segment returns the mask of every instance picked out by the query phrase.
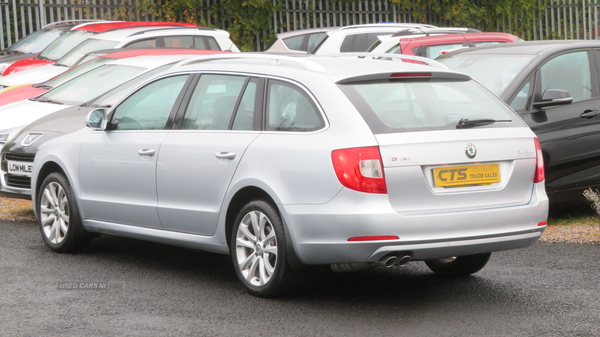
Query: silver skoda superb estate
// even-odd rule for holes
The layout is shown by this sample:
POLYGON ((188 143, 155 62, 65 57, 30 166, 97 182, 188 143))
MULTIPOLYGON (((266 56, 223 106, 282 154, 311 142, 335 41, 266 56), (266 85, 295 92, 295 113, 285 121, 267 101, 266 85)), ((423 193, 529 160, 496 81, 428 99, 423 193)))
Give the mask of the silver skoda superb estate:
POLYGON ((143 84, 114 107, 90 111, 84 128, 43 144, 35 158, 32 185, 34 207, 44 241, 53 251, 68 252, 84 246, 100 233, 132 237, 231 255, 237 276, 250 294, 269 298, 286 293, 306 265, 330 265, 334 271, 354 271, 378 265, 390 267, 423 260, 434 273, 450 276, 465 276, 479 271, 487 262, 492 252, 532 246, 546 227, 548 206, 540 146, 534 134, 508 106, 465 74, 453 72, 431 60, 420 59, 428 65, 359 58, 354 55, 321 56, 297 58, 265 54, 207 56, 181 64, 143 84))

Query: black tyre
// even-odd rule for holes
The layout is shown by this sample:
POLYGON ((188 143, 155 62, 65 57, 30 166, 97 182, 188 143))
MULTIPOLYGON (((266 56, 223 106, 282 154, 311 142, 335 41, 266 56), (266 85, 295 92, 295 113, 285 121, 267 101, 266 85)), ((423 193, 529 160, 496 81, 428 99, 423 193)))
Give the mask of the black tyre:
POLYGON ((287 243, 281 218, 276 208, 270 203, 265 200, 254 200, 243 207, 237 215, 233 228, 230 247, 234 268, 239 279, 249 294, 261 297, 273 297, 283 295, 288 292, 296 277, 296 273, 288 266, 286 250, 287 243))
POLYGON ((440 275, 453 277, 468 276, 481 270, 486 265, 492 253, 484 253, 473 255, 445 258, 425 261, 426 265, 434 272, 440 275))
POLYGON ((37 208, 41 233, 46 244, 55 252, 71 252, 88 245, 92 239, 92 235, 83 229, 79 212, 72 190, 71 186, 64 175, 55 172, 47 176, 41 185, 40 194, 38 197, 37 208))

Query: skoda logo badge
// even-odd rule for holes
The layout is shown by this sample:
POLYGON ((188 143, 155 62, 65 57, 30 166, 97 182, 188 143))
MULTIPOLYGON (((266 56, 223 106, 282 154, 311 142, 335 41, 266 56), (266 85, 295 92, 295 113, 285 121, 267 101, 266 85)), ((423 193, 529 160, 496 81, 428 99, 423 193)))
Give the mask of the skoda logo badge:
POLYGON ((476 146, 471 143, 470 143, 465 146, 465 153, 467 157, 471 159, 475 158, 475 157, 477 153, 476 146))

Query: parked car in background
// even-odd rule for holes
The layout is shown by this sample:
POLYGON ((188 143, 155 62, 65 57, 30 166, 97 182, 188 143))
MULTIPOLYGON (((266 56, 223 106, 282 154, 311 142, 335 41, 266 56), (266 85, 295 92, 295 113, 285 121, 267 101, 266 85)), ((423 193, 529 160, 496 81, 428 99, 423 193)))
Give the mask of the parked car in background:
POLYGON ((415 55, 435 59, 443 52, 459 48, 472 47, 491 44, 505 43, 523 41, 519 37, 512 34, 505 33, 471 32, 461 32, 441 34, 430 34, 426 36, 409 35, 400 33, 381 39, 379 44, 374 44, 368 51, 375 53, 393 53, 398 54, 415 55))
POLYGON ((326 54, 345 52, 364 52, 377 40, 377 36, 385 34, 391 34, 403 29, 416 27, 431 28, 436 26, 424 24, 400 23, 383 23, 379 24, 368 24, 339 27, 335 27, 304 29, 277 34, 277 40, 265 51, 270 52, 293 53, 326 54))
MULTIPOLYGON (((156 48, 150 49, 105 49, 86 54, 80 61, 87 61, 85 62, 76 64, 63 73, 44 82, 36 84, 29 84, 9 87, 0 92, 0 106, 27 99, 40 95, 82 74, 109 62, 118 59, 147 55, 159 55, 180 54, 182 55, 207 54, 194 49, 156 48)), ((0 130, 0 144, 3 137, 0 130)))
POLYGON ((125 21, 105 21, 101 22, 94 22, 84 23, 72 28, 69 32, 64 34, 44 48, 38 56, 31 57, 15 62, 5 69, 0 75, 6 76, 16 72, 46 64, 50 64, 55 62, 62 57, 73 48, 88 38, 100 33, 118 29, 155 26, 164 26, 162 27, 173 26, 198 27, 197 25, 193 24, 170 22, 134 21, 125 22, 125 21))
POLYGON ((98 22, 94 20, 71 20, 55 22, 47 25, 18 41, 7 48, 0 51, 0 74, 14 62, 27 58, 33 57, 38 54, 56 39, 76 26, 83 23, 98 22))
POLYGON ((124 48, 133 49, 158 47, 163 48, 181 48, 222 51, 232 51, 239 52, 239 50, 230 39, 228 32, 220 29, 202 28, 172 27, 168 28, 160 27, 145 27, 141 28, 131 28, 112 31, 96 35, 87 39, 68 52, 55 63, 44 65, 26 70, 0 78, 0 87, 43 82, 64 72, 84 58, 88 53, 109 48, 124 48))
POLYGON ((462 34, 470 32, 480 32, 480 30, 470 28, 458 27, 437 27, 435 28, 406 28, 392 34, 378 36, 376 41, 368 48, 367 52, 382 53, 387 53, 392 52, 394 47, 398 47, 399 42, 401 39, 451 34, 462 34))
MULTIPOLYGON (((17 130, 42 117, 57 111, 89 101, 110 90, 116 86, 144 73, 163 65, 184 59, 189 57, 189 53, 184 53, 177 55, 157 55, 147 56, 143 59, 135 58, 118 59, 91 70, 41 95, 31 99, 13 103, 0 108, 0 134, 4 137, 7 133, 6 140, 17 130)), ((223 53, 219 51, 211 51, 197 50, 199 54, 223 53)))
MULTIPOLYGON (((109 91, 91 99, 80 105, 70 106, 66 105, 57 107, 58 110, 40 118, 33 120, 25 126, 0 131, 0 185, 0 195, 26 199, 31 198, 29 166, 31 166, 39 146, 45 142, 67 133, 75 131, 85 126, 84 119, 88 112, 99 107, 110 107, 119 102, 127 93, 143 83, 149 78, 175 65, 175 62, 188 58, 214 54, 223 52, 191 49, 146 49, 142 50, 126 50, 108 54, 102 59, 106 62, 96 68, 106 65, 117 69, 129 67, 134 64, 149 68, 156 67, 124 83, 115 79, 109 91), (25 169, 21 171, 9 170, 9 162, 25 169)), ((81 82, 91 78, 95 73, 88 75, 84 73, 81 77, 81 82)), ((100 86, 107 81, 103 79, 100 86)))
POLYGON ((523 118, 540 139, 546 170, 546 188, 552 202, 576 200, 583 200, 582 191, 587 188, 597 188, 600 184, 600 152, 596 145, 600 140, 600 87, 599 78, 600 60, 597 54, 598 41, 540 41, 488 46, 458 50, 441 56, 437 59, 450 69, 467 73, 505 101, 523 118))
MULTIPOLYGON (((468 76, 439 67, 344 56, 311 58, 239 53, 187 61, 151 79, 114 106, 92 110, 86 118, 87 127, 51 140, 40 147, 33 164, 32 199, 44 242, 55 252, 70 252, 90 242, 99 232, 230 254, 237 277, 250 294, 267 297, 281 295, 288 291, 303 265, 329 265, 336 271, 353 271, 380 265, 389 267, 423 260, 432 271, 447 276, 466 276, 483 269, 492 252, 526 247, 537 241, 546 226, 548 203, 544 190, 543 165, 536 136, 506 104, 468 76)), ((438 62, 419 57, 430 65, 438 62)))

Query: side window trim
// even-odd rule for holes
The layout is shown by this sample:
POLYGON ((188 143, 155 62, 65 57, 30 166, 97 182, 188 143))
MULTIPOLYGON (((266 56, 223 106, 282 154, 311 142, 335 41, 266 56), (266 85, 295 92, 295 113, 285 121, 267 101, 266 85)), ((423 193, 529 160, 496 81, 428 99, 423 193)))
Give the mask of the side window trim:
POLYGON ((184 94, 181 96, 181 100, 178 106, 173 118, 172 129, 177 130, 181 129, 185 115, 185 111, 188 105, 189 104, 195 88, 200 80, 201 74, 197 73, 193 73, 188 82, 186 83, 187 87, 184 94))
POLYGON ((230 117, 230 119, 228 125, 227 130, 232 130, 233 125, 237 114, 239 109, 240 103, 241 102, 245 92, 250 82, 251 78, 250 76, 246 76, 246 79, 239 94, 233 107, 233 111, 230 117))

